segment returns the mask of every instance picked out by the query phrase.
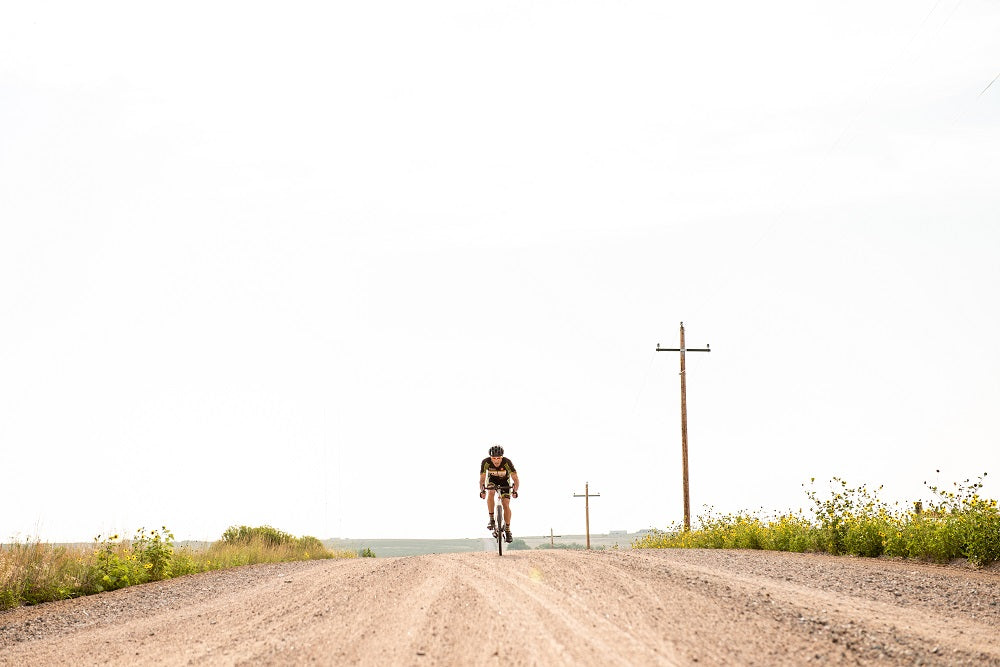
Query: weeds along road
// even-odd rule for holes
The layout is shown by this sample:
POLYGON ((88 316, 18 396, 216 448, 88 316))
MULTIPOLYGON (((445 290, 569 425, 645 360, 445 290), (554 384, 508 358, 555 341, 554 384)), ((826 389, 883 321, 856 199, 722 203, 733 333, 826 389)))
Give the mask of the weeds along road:
POLYGON ((585 552, 584 551, 514 551, 501 558, 490 552, 380 559, 355 559, 254 566, 190 576, 84 598, 0 612, 0 665, 97 664, 368 664, 372 665, 731 664, 1000 664, 1000 572, 896 562, 767 552, 670 550, 585 552))

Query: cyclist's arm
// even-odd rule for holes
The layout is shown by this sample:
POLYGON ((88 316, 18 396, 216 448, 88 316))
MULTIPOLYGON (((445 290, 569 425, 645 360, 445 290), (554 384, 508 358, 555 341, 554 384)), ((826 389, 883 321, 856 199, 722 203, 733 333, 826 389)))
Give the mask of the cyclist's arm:
POLYGON ((511 475, 513 482, 512 490, 517 492, 519 485, 519 480, 518 476, 516 472, 512 472, 511 475))
POLYGON ((485 472, 480 474, 479 481, 479 486, 481 491, 485 490, 485 486, 486 474, 485 472))

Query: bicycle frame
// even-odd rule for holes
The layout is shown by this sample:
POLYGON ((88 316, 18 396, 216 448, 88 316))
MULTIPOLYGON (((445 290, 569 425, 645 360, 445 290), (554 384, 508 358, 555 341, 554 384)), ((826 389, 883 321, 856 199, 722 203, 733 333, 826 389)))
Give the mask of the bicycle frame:
POLYGON ((485 486, 486 491, 495 491, 495 496, 494 501, 495 505, 494 510, 494 518, 495 528, 493 535, 497 542, 498 555, 502 557, 505 540, 506 525, 504 517, 504 509, 503 502, 502 487, 498 487, 494 484, 490 483, 485 486))

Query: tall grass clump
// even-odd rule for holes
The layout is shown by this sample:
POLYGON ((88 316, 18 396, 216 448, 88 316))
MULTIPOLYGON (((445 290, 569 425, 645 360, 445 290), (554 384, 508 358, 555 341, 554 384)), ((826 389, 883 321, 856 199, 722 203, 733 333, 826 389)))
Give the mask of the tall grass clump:
POLYGON ((1000 514, 996 500, 980 497, 985 472, 978 480, 952 484, 952 491, 925 484, 930 495, 930 501, 918 501, 903 507, 889 505, 879 498, 882 487, 870 489, 863 485, 851 488, 845 480, 836 477, 831 480, 831 491, 825 496, 810 488, 805 491, 812 504, 812 517, 800 512, 775 515, 757 511, 714 516, 711 510, 698 517, 698 529, 686 532, 675 524, 664 531, 653 531, 632 544, 636 548, 740 548, 855 555, 869 557, 888 556, 943 562, 964 557, 979 567, 1000 560, 1000 514))
POLYGON ((76 597, 189 574, 250 564, 315 559, 358 557, 353 551, 333 551, 326 549, 319 539, 309 536, 298 538, 268 526, 252 528, 241 526, 227 528, 222 538, 205 549, 175 548, 173 533, 165 527, 147 532, 142 528, 130 539, 122 539, 119 535, 97 536, 91 546, 62 546, 27 540, 0 546, 0 610, 19 606, 76 597))
POLYGON ((333 552, 326 549, 318 538, 307 536, 299 538, 269 526, 254 527, 242 526, 232 526, 224 532, 221 540, 212 544, 204 554, 208 560, 222 567, 231 567, 251 564, 340 557, 357 557, 353 551, 333 552))
POLYGON ((161 531, 140 529, 131 540, 120 540, 118 535, 96 537, 91 547, 53 545, 27 540, 0 547, 0 609, 87 595, 171 577, 171 560, 173 553, 173 534, 164 527, 161 531))
POLYGON ((55 547, 37 542, 23 541, 0 547, 0 609, 7 609, 25 603, 29 604, 72 597, 74 591, 88 584, 90 579, 87 569, 75 551, 65 547, 55 547))

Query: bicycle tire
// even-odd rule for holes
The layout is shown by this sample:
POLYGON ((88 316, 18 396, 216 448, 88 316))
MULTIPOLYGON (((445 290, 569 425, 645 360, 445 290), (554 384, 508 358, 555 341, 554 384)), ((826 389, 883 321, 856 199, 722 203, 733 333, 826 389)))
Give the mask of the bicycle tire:
POLYGON ((495 508, 496 516, 498 556, 503 556, 503 546, 505 534, 505 528, 503 521, 504 511, 503 511, 502 502, 495 508))

